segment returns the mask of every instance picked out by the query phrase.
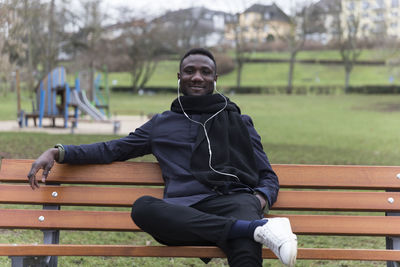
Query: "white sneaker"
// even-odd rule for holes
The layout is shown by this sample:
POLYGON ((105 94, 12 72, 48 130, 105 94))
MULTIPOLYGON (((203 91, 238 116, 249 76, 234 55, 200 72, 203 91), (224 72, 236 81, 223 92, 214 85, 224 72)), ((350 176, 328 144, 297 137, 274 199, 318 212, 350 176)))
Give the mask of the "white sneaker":
POLYGON ((297 254, 297 237, 292 231, 289 220, 288 218, 270 218, 267 223, 262 226, 260 226, 255 229, 254 236, 255 241, 259 242, 271 249, 284 265, 291 267, 295 265, 297 254))

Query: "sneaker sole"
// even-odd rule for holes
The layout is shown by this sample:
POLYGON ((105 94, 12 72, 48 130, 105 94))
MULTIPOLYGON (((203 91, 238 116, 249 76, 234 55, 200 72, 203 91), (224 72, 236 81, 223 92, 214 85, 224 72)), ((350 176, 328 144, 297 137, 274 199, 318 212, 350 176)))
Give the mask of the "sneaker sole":
POLYGON ((297 239, 295 243, 294 241, 292 244, 292 248, 291 251, 293 252, 291 256, 290 257, 290 261, 288 265, 286 266, 290 267, 294 267, 296 262, 297 254, 297 239))

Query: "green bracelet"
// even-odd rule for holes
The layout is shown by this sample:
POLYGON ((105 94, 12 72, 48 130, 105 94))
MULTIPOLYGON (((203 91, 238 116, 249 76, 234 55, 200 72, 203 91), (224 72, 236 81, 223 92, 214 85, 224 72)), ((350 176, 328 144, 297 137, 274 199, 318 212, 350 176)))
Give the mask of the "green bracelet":
POLYGON ((58 153, 58 158, 57 162, 60 163, 64 160, 65 152, 65 150, 62 144, 56 144, 54 147, 58 149, 59 155, 58 153))

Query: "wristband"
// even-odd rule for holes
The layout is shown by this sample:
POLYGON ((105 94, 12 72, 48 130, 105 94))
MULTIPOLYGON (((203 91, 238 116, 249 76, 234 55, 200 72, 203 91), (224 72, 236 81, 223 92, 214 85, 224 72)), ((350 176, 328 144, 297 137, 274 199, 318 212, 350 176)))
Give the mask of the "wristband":
POLYGON ((64 159, 65 154, 65 150, 62 144, 57 144, 53 147, 56 148, 57 148, 59 153, 58 156, 58 160, 56 160, 56 162, 61 163, 64 159))

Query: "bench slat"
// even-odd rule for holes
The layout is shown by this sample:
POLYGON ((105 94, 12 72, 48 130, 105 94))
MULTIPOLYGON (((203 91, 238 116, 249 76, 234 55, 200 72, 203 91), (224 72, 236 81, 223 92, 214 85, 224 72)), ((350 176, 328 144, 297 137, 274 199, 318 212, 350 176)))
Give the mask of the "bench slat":
MULTIPOLYGON (((115 162, 111 164, 94 164, 89 167, 86 165, 77 165, 59 164, 55 163, 47 180, 48 183, 100 184, 131 185, 139 184, 142 185, 163 185, 164 183, 162 179, 161 172, 158 163, 150 162, 115 162)), ((7 182, 27 182, 27 175, 34 160, 25 160, 3 159, 0 174, 0 181, 7 182)), ((42 171, 38 171, 37 177, 41 177, 42 171)))
POLYGON ((400 211, 400 201, 390 202, 390 198, 396 200, 400 200, 400 192, 358 192, 326 191, 290 191, 280 190, 277 201, 271 208, 271 210, 309 210, 332 211, 367 211, 371 212, 386 211, 400 211))
POLYGON ((137 231, 141 230, 133 223, 129 212, 109 211, 70 211, 38 210, 26 210, 2 209, 0 212, 0 228, 11 229, 9 228, 20 229, 49 229, 72 230, 88 230, 111 231, 137 231), (38 220, 40 216, 43 216, 43 221, 38 220))
MULTIPOLYGON (((105 211, 64 211, 42 210, 22 210, 4 209, 0 211, 0 228, 31 229, 89 230, 132 231, 141 231, 131 220, 129 212, 105 211), (44 221, 39 221, 40 216, 44 216, 44 221)), ((291 221, 293 232, 300 234, 323 235, 357 235, 380 236, 390 235, 391 236, 400 236, 400 217, 384 216, 347 216, 325 215, 280 215, 278 216, 288 217, 291 221)), ((273 215, 267 217, 278 217, 273 215)))
MULTIPOLYGON (((0 244, 0 256, 21 256, 25 255, 40 256, 114 256, 141 257, 185 257, 198 258, 202 257, 219 258, 225 257, 225 255, 219 248, 215 247, 181 246, 177 247, 171 246, 145 246, 123 245, 62 245, 32 245, 28 244, 22 245, 0 244)), ((386 260, 395 261, 400 261, 400 250, 393 250, 361 249, 321 249, 299 248, 297 257, 298 259, 327 260, 355 260, 378 261, 386 260)), ((276 257, 268 248, 263 248, 263 258, 268 259, 276 259, 276 257)))
MULTIPOLYGON (((310 188, 340 188, 369 189, 400 189, 400 180, 396 176, 400 171, 400 167, 394 166, 356 166, 330 165, 293 165, 273 164, 272 166, 278 175, 281 187, 310 188)), ((140 162, 116 162, 109 164, 93 165, 89 167, 87 165, 81 166, 77 165, 55 164, 51 173, 48 179, 48 183, 78 183, 123 184, 162 185, 163 181, 158 163, 140 162)), ((26 176, 34 160, 7 159, 3 159, 2 167, 0 173, 0 181, 9 182, 26 182, 26 176)))
POLYGON ((151 195, 155 197, 162 198, 163 194, 163 188, 154 188, 138 187, 134 188, 124 187, 110 187, 66 186, 42 186, 38 189, 32 190, 29 185, 10 185, 2 184, 0 187, 0 203, 25 204, 48 204, 71 205, 100 206, 131 207, 134 201, 141 196, 146 195, 151 195), (53 191, 57 193, 57 197, 52 196, 53 191))
POLYGON ((281 188, 282 187, 311 188, 343 188, 366 189, 400 189, 400 180, 395 176, 400 173, 400 167, 396 166, 364 166, 328 165, 290 165, 276 164, 272 166, 279 178, 281 188))
MULTIPOLYGON (((162 198, 163 192, 163 188, 134 187, 100 187, 66 186, 42 186, 38 189, 32 190, 29 185, 14 185, 2 184, 0 187, 0 203, 25 204, 48 204, 71 205, 130 207, 137 198, 143 195, 150 195, 155 197, 162 198), (57 192, 57 197, 52 196, 52 192, 57 192)), ((288 191, 282 190, 279 194, 277 201, 271 209, 274 210, 280 209, 289 210, 325 210, 348 211, 400 211, 400 201, 389 202, 388 198, 400 199, 400 192, 349 192, 305 191, 288 191)))

